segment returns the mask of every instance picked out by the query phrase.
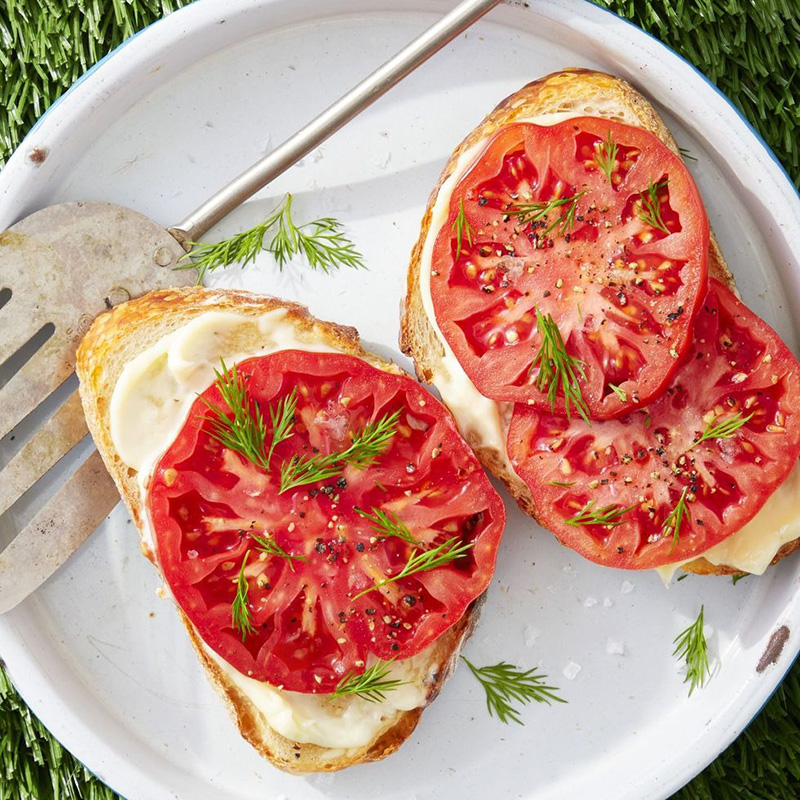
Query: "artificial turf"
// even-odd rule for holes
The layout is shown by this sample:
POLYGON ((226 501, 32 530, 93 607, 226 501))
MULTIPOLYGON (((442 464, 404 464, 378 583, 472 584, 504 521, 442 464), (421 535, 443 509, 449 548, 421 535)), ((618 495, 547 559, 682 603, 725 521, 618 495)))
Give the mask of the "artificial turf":
MULTIPOLYGON (((597 3, 633 21, 682 54, 720 87, 755 125, 787 169, 795 184, 800 187, 800 0, 602 0, 597 3)), ((36 118, 89 67, 128 36, 162 16, 185 4, 187 0, 4 0, 0 9, 0 165, 6 160, 36 118)), ((797 800, 800 796, 800 665, 796 665, 759 717, 711 766, 675 796, 674 800, 797 800)), ((94 778, 47 733, 16 693, 0 667, 0 800, 114 800, 117 796, 94 778)))

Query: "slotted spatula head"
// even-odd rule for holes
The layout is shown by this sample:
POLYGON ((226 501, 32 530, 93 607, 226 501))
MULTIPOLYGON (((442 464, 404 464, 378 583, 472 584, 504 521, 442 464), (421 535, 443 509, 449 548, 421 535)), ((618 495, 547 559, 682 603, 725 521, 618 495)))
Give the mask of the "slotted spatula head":
POLYGON ((99 312, 152 289, 191 283, 193 275, 173 269, 184 250, 165 230, 138 212, 108 203, 73 203, 59 204, 34 213, 0 235, 0 280, 4 289, 11 289, 11 296, 0 311, 0 365, 41 331, 53 333, 29 361, 3 388, 0 397, 0 438, 5 435, 73 372, 75 351, 82 336, 99 312))
MULTIPOLYGON (((192 272, 173 269, 185 251, 169 233, 143 215, 123 207, 103 202, 72 202, 53 206, 34 213, 0 235, 0 289, 4 302, 0 310, 0 439, 8 434, 74 372, 76 350, 82 336, 97 315, 112 306, 153 289, 190 284, 195 279, 192 272), (39 347, 21 368, 9 377, 21 349, 39 347)), ((119 497, 111 479, 101 468, 96 453, 79 479, 67 483, 17 535, 13 543, 0 556, 0 613, 8 610, 57 569, 113 508, 119 497), (56 513, 56 509, 75 509, 75 513, 56 513), (52 530, 52 520, 58 517, 58 531, 52 530), (45 531, 42 521, 50 522, 45 531)), ((0 473, 0 515, 87 434, 86 422, 78 411, 78 398, 72 397, 38 430, 0 473)))

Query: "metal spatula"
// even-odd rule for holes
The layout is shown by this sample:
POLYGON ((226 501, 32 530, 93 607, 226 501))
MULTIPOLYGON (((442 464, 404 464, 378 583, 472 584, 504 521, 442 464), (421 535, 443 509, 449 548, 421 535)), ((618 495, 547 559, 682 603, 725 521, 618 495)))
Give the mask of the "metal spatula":
MULTIPOLYGON (((495 0, 466 0, 287 141, 232 182, 169 231, 135 211, 108 203, 65 203, 36 212, 0 235, 0 439, 6 436, 73 373, 76 346, 96 315, 117 303, 158 288, 191 283, 191 274, 173 270, 189 242, 196 241, 215 223, 312 150, 499 2, 495 0), (16 373, 15 365, 39 343, 38 349, 16 373), (2 374, 14 373, 3 386, 2 374)), ((0 554, 0 614, 10 610, 48 578, 77 549, 120 499, 95 450, 0 554)), ((0 516, 4 513, 88 433, 77 393, 73 393, 0 472, 0 516)))

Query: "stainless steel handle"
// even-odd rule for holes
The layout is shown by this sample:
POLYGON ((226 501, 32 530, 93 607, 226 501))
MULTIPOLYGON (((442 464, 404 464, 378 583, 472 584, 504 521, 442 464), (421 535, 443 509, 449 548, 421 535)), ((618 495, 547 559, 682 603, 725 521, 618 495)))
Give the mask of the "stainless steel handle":
POLYGON ((198 240, 209 228, 328 138, 496 5, 501 0, 465 0, 452 11, 428 29, 304 127, 214 195, 169 231, 182 244, 198 240))

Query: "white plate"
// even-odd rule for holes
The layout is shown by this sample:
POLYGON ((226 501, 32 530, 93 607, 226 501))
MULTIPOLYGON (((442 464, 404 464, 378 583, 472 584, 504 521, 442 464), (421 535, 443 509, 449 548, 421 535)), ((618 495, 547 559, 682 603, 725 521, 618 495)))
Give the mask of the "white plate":
MULTIPOLYGON (((130 800, 279 798, 412 798, 497 797, 638 800, 667 797, 715 757, 738 734, 773 691, 798 649, 800 559, 789 559, 764 577, 740 582, 689 577, 666 591, 654 573, 625 573, 600 568, 559 547, 509 504, 510 521, 483 618, 467 653, 479 664, 506 659, 526 667, 541 665, 570 704, 525 708, 524 727, 503 725, 487 716, 482 691, 466 671, 460 669, 404 748, 388 760, 333 776, 294 778, 274 770, 243 742, 198 668, 172 607, 156 598, 157 574, 138 553, 137 536, 121 507, 78 554, 37 595, 0 621, 0 650, 20 691, 47 725, 82 761, 130 800), (712 651, 722 665, 708 686, 689 700, 671 652, 671 640, 696 614, 704 602, 712 651), (793 633, 777 662, 759 675, 755 668, 774 629, 785 623, 793 633)), ((686 63, 640 31, 588 3, 566 0, 503 5, 286 176, 212 232, 219 237, 250 226, 288 189, 296 193, 298 217, 330 213, 344 221, 372 267, 369 273, 344 271, 330 277, 295 268, 279 274, 266 257, 246 274, 234 268, 218 280, 300 300, 321 317, 352 324, 382 352, 397 355, 398 310, 407 261, 428 192, 450 150, 498 100, 538 75, 569 65, 599 67, 634 80, 663 109, 679 141, 699 159, 691 167, 747 302, 795 345, 791 318, 800 319, 800 203, 788 179, 734 109, 686 63)), ((419 0, 205 0, 169 17, 128 44, 70 92, 31 134, 0 176, 0 230, 37 208, 68 199, 107 199, 138 209, 167 226, 295 129, 454 4, 419 0), (27 156, 34 147, 47 148, 47 160, 37 167, 27 156)), ((18 445, 4 442, 3 459, 18 445)))

